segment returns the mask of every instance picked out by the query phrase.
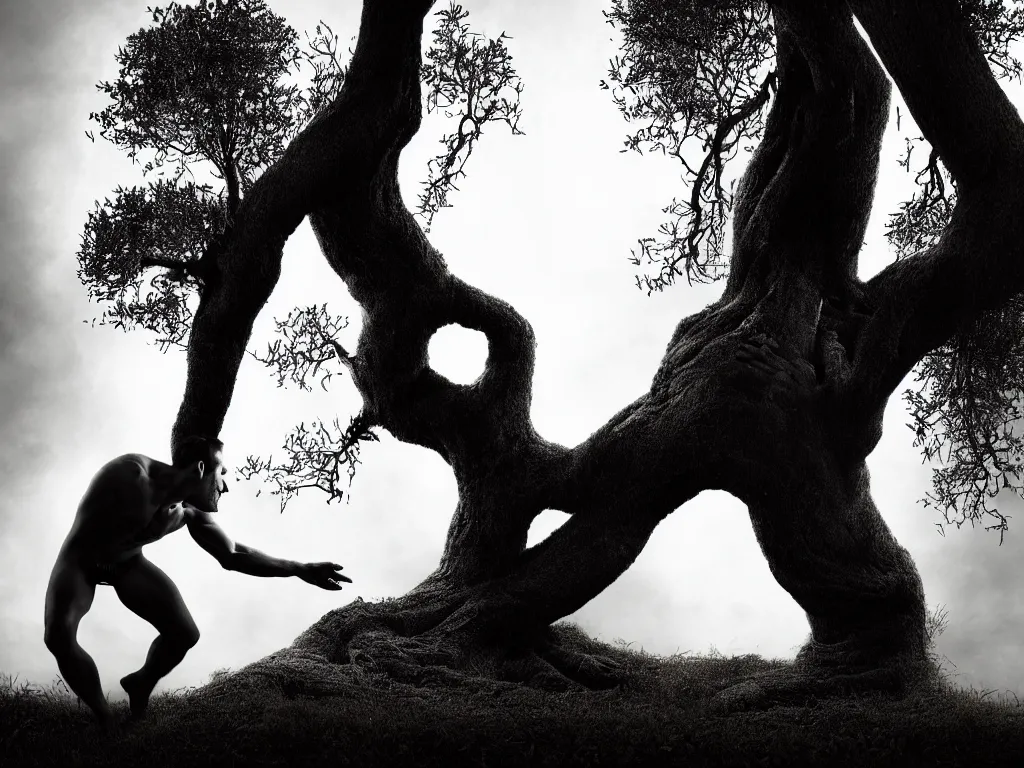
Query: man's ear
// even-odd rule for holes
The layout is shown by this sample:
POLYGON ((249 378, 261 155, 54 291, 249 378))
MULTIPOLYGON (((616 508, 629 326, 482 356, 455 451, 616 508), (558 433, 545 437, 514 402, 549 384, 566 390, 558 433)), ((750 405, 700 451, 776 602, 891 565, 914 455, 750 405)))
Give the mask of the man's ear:
POLYGON ((198 475, 201 480, 204 475, 205 466, 204 461, 200 460, 196 462, 196 468, 198 472, 198 475))

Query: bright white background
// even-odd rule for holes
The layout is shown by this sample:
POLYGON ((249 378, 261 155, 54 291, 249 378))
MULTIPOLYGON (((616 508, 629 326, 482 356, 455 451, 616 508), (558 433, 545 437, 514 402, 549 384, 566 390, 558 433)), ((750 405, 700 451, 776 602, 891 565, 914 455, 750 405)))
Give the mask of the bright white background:
MULTIPOLYGON (((45 685, 56 680, 57 667, 42 644, 43 599, 49 570, 91 474, 110 457, 135 450, 167 461, 169 433, 183 391, 185 365, 182 353, 159 354, 147 335, 82 324, 100 313, 76 278, 75 255, 87 210, 119 184, 140 184, 140 174, 115 148, 86 140, 87 114, 106 105, 93 84, 116 76, 114 53, 127 35, 150 21, 140 0, 96 0, 87 4, 48 1, 0 4, 0 270, 0 672, 45 685)), ((533 418, 542 436, 573 446, 647 387, 676 322, 716 298, 721 286, 685 287, 648 298, 636 288, 627 255, 637 238, 655 233, 662 206, 683 191, 670 161, 618 153, 627 127, 598 83, 617 47, 597 5, 579 0, 556 3, 465 0, 474 28, 494 37, 504 29, 525 88, 521 138, 497 127, 488 129, 450 210, 440 213, 430 237, 458 276, 512 303, 533 324, 538 341, 533 418)), ((223 571, 183 533, 152 545, 146 553, 176 580, 202 632, 202 641, 157 690, 203 684, 217 668, 237 668, 287 644, 321 614, 358 596, 371 600, 403 593, 436 566, 457 494, 445 462, 424 449, 399 443, 386 435, 365 450, 349 504, 326 506, 323 497, 309 491, 279 515, 277 501, 251 483, 234 483, 219 520, 235 539, 282 557, 342 562, 355 583, 339 593, 321 591, 294 579, 259 579, 223 571)), ((808 632, 802 612, 770 575, 741 504, 726 494, 708 491, 663 522, 633 569, 572 618, 593 634, 661 654, 689 651, 791 657, 808 632)), ((870 459, 876 498, 891 528, 919 563, 930 607, 945 604, 951 622, 938 647, 957 667, 962 685, 1024 690, 1024 667, 1018 644, 1024 625, 1017 598, 1024 584, 1017 519, 1001 548, 996 534, 968 527, 937 535, 935 512, 917 506, 931 475, 912 446, 905 407, 895 395, 886 414, 885 436, 870 459)), ((247 359, 222 434, 230 460, 278 451, 287 430, 301 419, 348 417, 359 409, 350 381, 338 376, 328 395, 276 388, 266 369, 247 359)), ((327 301, 331 310, 353 318, 341 341, 351 350, 358 335, 359 309, 320 257, 307 224, 287 243, 281 284, 257 323, 252 345, 268 342, 273 321, 295 306, 327 301)), ((120 605, 111 589, 101 587, 79 633, 113 699, 123 696, 115 681, 140 665, 155 631, 120 605)), ((882 235, 887 215, 908 192, 909 178, 894 162, 904 138, 891 126, 862 268, 864 278, 892 260, 882 235)), ((359 2, 272 2, 300 32, 324 18, 346 39, 357 33, 359 2)), ((432 345, 432 363, 442 372, 465 381, 479 373, 486 344, 468 333, 432 345)), ((402 178, 407 199, 413 200, 441 126, 429 121, 403 157, 402 178)), ((563 515, 549 511, 534 524, 532 542, 558 525, 563 515)), ((1021 504, 1000 498, 1000 509, 1013 516, 1021 504)))

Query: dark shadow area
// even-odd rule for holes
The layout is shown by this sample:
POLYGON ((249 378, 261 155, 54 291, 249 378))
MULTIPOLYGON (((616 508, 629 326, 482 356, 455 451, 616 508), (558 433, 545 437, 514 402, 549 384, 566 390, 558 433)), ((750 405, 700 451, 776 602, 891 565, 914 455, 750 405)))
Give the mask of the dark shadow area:
MULTIPOLYGON (((593 641, 572 624, 556 626, 562 645, 613 659, 620 666, 621 685, 606 691, 579 690, 557 693, 481 678, 477 687, 454 690, 441 682, 411 687, 355 665, 338 665, 331 695, 314 696, 282 686, 231 683, 245 678, 245 671, 215 674, 207 686, 155 696, 148 718, 108 738, 101 737, 88 712, 64 691, 9 680, 0 690, 0 761, 6 766, 122 766, 277 765, 428 766, 757 765, 900 766, 1013 765, 1024 751, 1024 711, 1016 701, 989 701, 984 694, 956 689, 938 677, 898 698, 886 694, 822 696, 796 706, 779 705, 737 710, 724 705, 714 695, 751 677, 793 674, 793 663, 750 655, 729 658, 718 655, 659 657, 593 641)), ((115 703, 114 711, 122 720, 128 715, 125 703, 115 703)))

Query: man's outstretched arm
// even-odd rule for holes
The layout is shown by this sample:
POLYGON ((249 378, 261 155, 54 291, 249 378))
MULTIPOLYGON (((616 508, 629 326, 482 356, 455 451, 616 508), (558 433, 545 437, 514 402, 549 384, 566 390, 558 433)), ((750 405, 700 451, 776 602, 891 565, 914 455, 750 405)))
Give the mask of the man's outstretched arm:
POLYGON ((331 562, 311 563, 302 563, 273 557, 245 545, 233 541, 213 520, 211 514, 190 506, 191 518, 187 527, 194 540, 220 563, 223 568, 259 577, 297 576, 306 582, 327 590, 338 590, 342 588, 340 582, 352 582, 349 578, 339 573, 343 566, 331 562))

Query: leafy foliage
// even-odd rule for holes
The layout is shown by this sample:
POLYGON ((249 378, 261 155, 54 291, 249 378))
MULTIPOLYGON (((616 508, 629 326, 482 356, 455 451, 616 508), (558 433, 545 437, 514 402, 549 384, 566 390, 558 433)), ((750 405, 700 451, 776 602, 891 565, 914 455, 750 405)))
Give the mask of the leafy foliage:
MULTIPOLYGON (((339 36, 323 21, 300 47, 298 34, 262 0, 208 0, 196 4, 147 9, 153 24, 131 35, 117 53, 118 78, 96 86, 112 103, 89 118, 99 126, 99 134, 141 165, 142 174, 161 177, 143 187, 120 188, 89 213, 78 254, 79 276, 92 298, 107 305, 99 322, 127 330, 141 327, 156 333, 158 349, 183 348, 206 272, 226 240, 241 201, 261 172, 283 155, 288 142, 339 95, 348 69, 339 52, 339 36), (194 179, 205 170, 224 185, 219 191, 194 179), (309 81, 303 89, 292 80, 305 71, 309 81)), ((440 21, 422 71, 427 109, 458 120, 457 131, 440 139, 445 150, 428 164, 428 176, 417 213, 429 226, 461 176, 486 122, 504 122, 518 135, 521 86, 502 35, 493 41, 469 30, 466 11, 454 3, 436 14, 440 21)), ((378 439, 360 414, 342 431, 336 418, 333 432, 321 422, 299 426, 286 438, 284 464, 249 456, 247 478, 258 474, 276 485, 283 507, 301 488, 318 487, 333 499, 341 497, 340 480, 344 466, 351 482, 360 443, 378 439)), ((314 379, 324 390, 341 365, 353 363, 336 338, 349 320, 328 313, 326 305, 296 308, 276 324, 276 337, 264 354, 247 353, 268 367, 280 387, 288 381, 309 392, 314 379)))
POLYGON ((441 142, 447 151, 428 161, 428 178, 419 199, 417 214, 425 220, 425 229, 428 233, 434 217, 441 208, 449 207, 448 189, 458 189, 454 182, 466 176, 464 168, 486 123, 494 121, 506 123, 514 135, 522 135, 517 125, 521 115, 520 98, 523 86, 512 65, 512 59, 504 43, 509 37, 503 32, 494 40, 472 32, 465 20, 469 13, 453 1, 449 7, 438 12, 440 23, 433 33, 433 44, 426 54, 421 73, 423 84, 427 86, 426 105, 428 112, 442 111, 448 118, 459 118, 456 132, 442 136, 441 142))
POLYGON ((116 56, 120 69, 116 80, 96 86, 113 102, 89 118, 100 126, 99 135, 125 151, 135 161, 148 157, 141 167, 144 176, 154 172, 163 177, 143 188, 119 189, 89 214, 78 255, 79 276, 94 300, 112 303, 99 322, 127 330, 136 326, 157 332, 160 351, 182 346, 192 318, 195 292, 202 284, 198 262, 222 238, 241 199, 259 169, 279 158, 304 96, 295 88, 282 80, 300 63, 297 34, 259 0, 219 0, 186 7, 173 2, 165 8, 148 9, 154 25, 130 35, 116 56), (224 182, 224 189, 216 194, 210 185, 184 180, 205 163, 212 167, 212 175, 224 182), (171 271, 146 279, 143 270, 156 265, 171 271))
MULTIPOLYGON (((946 523, 959 526, 992 517, 996 522, 985 529, 999 531, 1001 544, 1009 519, 989 503, 1004 489, 1024 498, 1024 441, 1021 437, 1021 401, 1024 384, 1024 296, 1018 296, 999 309, 987 313, 924 358, 915 370, 915 380, 923 385, 920 391, 907 390, 903 397, 912 409, 910 426, 915 432, 915 447, 922 447, 925 460, 944 465, 934 469, 932 488, 921 503, 941 510, 946 523)), ((956 183, 924 137, 908 138, 900 165, 911 173, 913 150, 920 145, 927 153, 927 162, 915 173, 916 191, 889 219, 886 235, 898 258, 904 258, 936 243, 953 213, 957 198, 956 183)), ((1002 0, 961 0, 963 10, 996 77, 1021 80, 1022 64, 1010 51, 1010 44, 1024 35, 1024 12, 1019 3, 1002 0)))
POLYGON ((600 81, 626 120, 641 126, 625 140, 625 151, 657 151, 675 158, 683 167, 683 182, 691 189, 688 197, 671 201, 663 210, 670 218, 658 228, 660 237, 641 238, 631 260, 634 265, 649 264, 656 269, 655 275, 636 275, 637 285, 649 293, 670 286, 684 273, 688 282, 710 282, 725 275, 725 225, 733 204, 733 185, 723 182, 726 165, 745 143, 759 139, 764 126, 763 113, 773 81, 774 33, 767 4, 750 0, 695 0, 685 3, 670 3, 663 0, 613 0, 611 11, 605 13, 608 23, 622 32, 622 53, 611 60, 607 80, 600 81))
POLYGON ((346 429, 342 430, 338 419, 334 418, 331 430, 321 421, 313 421, 309 428, 302 422, 287 435, 283 448, 288 457, 285 463, 274 464, 272 456, 266 459, 250 455, 246 457, 246 463, 238 469, 239 476, 247 480, 260 475, 277 486, 270 494, 280 496, 280 511, 283 512, 288 502, 304 488, 317 488, 328 495, 328 503, 342 498, 344 494, 340 487, 343 470, 347 474, 349 488, 359 462, 360 443, 380 440, 370 428, 369 420, 361 413, 351 419, 346 429))
POLYGON ((183 338, 193 316, 187 300, 201 281, 185 268, 197 263, 223 218, 222 201, 208 187, 190 183, 178 184, 161 179, 146 186, 115 189, 113 201, 108 198, 89 213, 80 245, 78 277, 87 288, 91 299, 112 304, 101 317, 100 323, 126 329, 136 326, 158 333, 157 343, 163 352, 171 346, 184 346, 183 338), (144 279, 143 261, 181 266, 144 279))
POLYGON ((1021 79, 1022 71, 1022 64, 1010 51, 1010 45, 1024 34, 1024 11, 1019 0, 960 0, 963 11, 969 25, 977 36, 982 50, 989 62, 995 75, 1004 79, 1021 79))
POLYGON ((250 353, 255 359, 274 370, 280 388, 289 379, 305 391, 312 391, 306 379, 320 377, 320 386, 326 392, 328 383, 334 374, 330 369, 332 363, 345 363, 348 359, 348 354, 336 339, 337 332, 348 326, 347 318, 333 316, 327 312, 326 304, 295 309, 282 321, 275 320, 277 337, 273 343, 268 343, 267 356, 262 358, 254 353, 250 353))
POLYGON ((1021 384, 1024 380, 1024 296, 1017 295, 1001 309, 986 314, 947 343, 924 358, 915 371, 916 381, 922 382, 922 391, 908 390, 903 396, 913 410, 911 426, 916 432, 915 446, 921 447, 926 460, 944 462, 944 466, 933 470, 933 489, 922 502, 941 511, 947 524, 981 520, 985 514, 998 521, 986 529, 1000 531, 1000 543, 1007 528, 1007 517, 988 504, 1002 489, 1009 489, 1024 499, 1024 439, 1017 433, 1023 413, 1021 384))
POLYGON ((304 105, 295 125, 302 125, 310 121, 332 102, 342 89, 347 71, 347 67, 338 56, 339 37, 330 26, 322 21, 316 25, 313 37, 307 36, 307 49, 302 52, 303 61, 307 63, 312 70, 311 80, 304 97, 304 105))
MULTIPOLYGON (((956 184, 943 165, 936 150, 931 147, 926 164, 915 175, 916 188, 910 200, 901 203, 898 211, 890 215, 886 228, 886 236, 897 257, 902 259, 936 243, 951 217, 956 201, 956 184)), ((905 139, 905 151, 898 163, 910 173, 914 149, 919 145, 929 146, 923 136, 905 139)))
POLYGON ((258 168, 267 166, 283 153, 289 129, 303 100, 298 88, 282 81, 301 61, 296 32, 268 9, 264 0, 217 0, 187 7, 173 2, 165 8, 149 9, 155 26, 131 34, 116 56, 121 69, 115 82, 101 82, 97 88, 111 97, 113 104, 89 117, 100 125, 100 135, 123 149, 134 161, 143 149, 154 153, 144 172, 172 162, 182 174, 193 161, 204 160, 214 164, 218 178, 227 180, 236 173, 246 185, 258 168))

